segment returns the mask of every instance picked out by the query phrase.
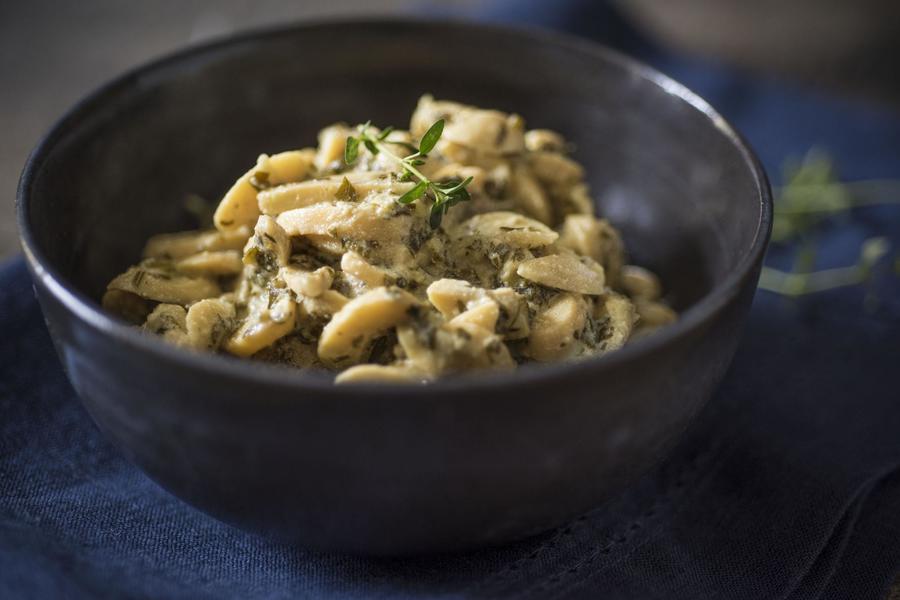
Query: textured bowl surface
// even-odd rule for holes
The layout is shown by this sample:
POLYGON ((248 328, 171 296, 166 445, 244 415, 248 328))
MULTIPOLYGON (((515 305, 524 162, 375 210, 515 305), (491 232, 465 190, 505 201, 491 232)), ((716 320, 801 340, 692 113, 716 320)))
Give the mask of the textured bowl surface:
POLYGON ((38 294, 63 365, 90 414, 127 457, 168 490, 211 515, 245 529, 318 548, 383 555, 455 550, 502 542, 546 529, 601 502, 648 468, 671 447, 712 392, 731 359, 756 283, 771 223, 771 200, 764 172, 738 135, 701 99, 661 74, 600 46, 547 33, 454 23, 397 20, 314 24, 246 35, 183 52, 128 73, 79 103, 47 134, 27 163, 17 196, 20 231, 38 294), (335 387, 322 376, 176 349, 104 315, 97 302, 107 281, 137 259, 147 236, 190 226, 182 204, 186 192, 216 199, 259 153, 314 145, 317 129, 337 120, 404 125, 420 93, 521 113, 531 127, 555 128, 576 143, 576 158, 586 166, 598 210, 622 230, 634 261, 657 269, 683 317, 678 323, 603 358, 523 369, 513 374, 458 377, 426 387, 376 386, 335 387))

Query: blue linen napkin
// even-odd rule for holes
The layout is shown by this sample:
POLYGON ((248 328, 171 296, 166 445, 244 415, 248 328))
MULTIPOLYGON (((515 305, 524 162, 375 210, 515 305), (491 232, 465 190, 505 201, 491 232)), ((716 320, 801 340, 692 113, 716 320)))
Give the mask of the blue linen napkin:
MULTIPOLYGON (((759 291, 738 354, 720 390, 672 457, 623 495, 547 534, 507 546, 460 555, 401 560, 373 560, 311 553, 244 534, 189 508, 151 483, 102 438, 75 397, 54 354, 21 258, 0 266, 0 548, 0 598, 264 598, 327 597, 454 598, 716 598, 731 599, 883 598, 900 560, 900 278, 884 271, 870 286, 838 289, 794 301, 759 291), (864 303, 865 294, 876 295, 878 303, 864 303)), ((785 157, 818 145, 834 155, 845 178, 900 177, 900 117, 862 105, 841 101, 665 54, 639 38, 603 2, 495 3, 481 18, 545 24, 587 35, 638 54, 704 95, 747 135, 774 176, 785 157)), ((872 208, 854 211, 852 219, 825 229, 822 239, 824 267, 853 262, 863 238, 883 234, 900 250, 900 209, 872 208)), ((772 249, 769 264, 785 264, 792 247, 772 249)))

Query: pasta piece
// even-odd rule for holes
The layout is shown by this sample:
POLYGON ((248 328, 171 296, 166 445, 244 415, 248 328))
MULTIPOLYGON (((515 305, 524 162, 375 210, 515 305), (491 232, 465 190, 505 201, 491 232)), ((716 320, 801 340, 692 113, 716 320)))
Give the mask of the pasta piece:
POLYGON ((362 292, 386 285, 389 279, 388 272, 384 269, 374 266, 367 262, 364 258, 354 251, 349 251, 344 254, 341 260, 341 268, 344 273, 348 275, 351 283, 358 292, 362 292))
POLYGON ((677 313, 663 303, 644 299, 638 297, 635 301, 635 307, 640 318, 639 325, 642 330, 655 329, 672 323, 677 320, 677 313))
POLYGON ((263 214, 258 220, 254 230, 254 234, 248 241, 244 251, 243 262, 248 265, 254 265, 261 270, 270 274, 276 273, 280 268, 288 265, 291 249, 291 242, 288 235, 272 217, 263 214))
POLYGON ((149 300, 164 303, 186 305, 196 301, 220 295, 221 291, 217 283, 207 277, 195 277, 178 274, 170 263, 159 263, 154 259, 149 259, 136 266, 130 268, 110 282, 108 289, 132 293, 149 300))
POLYGON ((140 296, 133 293, 115 289, 108 289, 104 294, 101 301, 103 308, 121 317, 127 321, 135 325, 141 325, 153 309, 153 304, 140 296))
POLYGON ((499 318, 500 312, 499 305, 493 300, 487 299, 475 306, 459 314, 448 322, 448 326, 467 328, 469 325, 479 327, 491 333, 495 330, 499 318))
POLYGON ((390 365, 364 364, 353 366, 341 372, 335 379, 335 383, 341 384, 356 383, 413 383, 418 382, 425 383, 433 378, 404 363, 390 365))
POLYGON ((213 218, 216 228, 223 232, 233 231, 242 227, 252 227, 260 214, 257 199, 258 190, 273 186, 303 179, 311 173, 313 165, 313 153, 308 150, 298 150, 276 154, 270 157, 264 154, 260 155, 255 166, 237 180, 225 195, 216 210, 213 218))
POLYGON ((173 304, 160 304, 151 312, 143 326, 144 330, 162 337, 166 341, 179 346, 189 346, 186 322, 186 310, 181 306, 173 304))
POLYGON ((331 287, 334 279, 334 269, 326 266, 311 272, 291 267, 282 267, 279 273, 280 277, 293 292, 299 296, 304 296, 310 298, 315 298, 319 297, 327 290, 331 287))
POLYGON ((519 167, 514 173, 512 180, 512 193, 518 205, 525 214, 547 225, 552 224, 553 220, 553 211, 547 194, 538 182, 527 169, 519 167))
POLYGON ((564 198, 565 203, 559 207, 560 211, 563 216, 574 213, 575 214, 593 216, 594 212, 594 204, 593 200, 588 192, 588 187, 582 183, 571 187, 568 191, 564 198))
POLYGON ((432 124, 442 117, 445 121, 442 143, 451 142, 473 149, 485 154, 514 154, 524 151, 524 122, 520 116, 507 114, 494 110, 487 110, 445 101, 435 101, 430 95, 424 95, 420 100, 411 120, 410 132, 417 137, 423 135, 432 124))
POLYGON ((544 310, 537 315, 533 323, 527 349, 528 355, 535 360, 542 362, 558 361, 575 356, 580 346, 576 335, 586 327, 587 307, 582 297, 569 293, 557 295, 544 310))
POLYGON ((598 219, 588 215, 568 215, 562 225, 559 245, 581 255, 588 256, 603 266, 607 285, 614 287, 618 287, 624 260, 624 246, 618 233, 607 221, 598 219))
POLYGON ((197 349, 214 350, 219 348, 230 333, 234 325, 235 309, 234 304, 218 299, 205 299, 191 305, 186 314, 185 325, 188 346, 197 349))
POLYGON ((497 317, 492 320, 496 323, 487 329, 495 329, 507 339, 521 339, 529 335, 528 314, 524 299, 511 288, 500 288, 489 290, 474 287, 466 281, 449 279, 442 279, 432 283, 426 291, 429 301, 446 319, 451 320, 462 314, 486 304, 493 304, 497 311, 497 317))
POLYGON ((289 334, 279 339, 270 346, 262 349, 253 355, 254 359, 293 367, 310 369, 315 368, 325 368, 318 359, 314 341, 309 341, 296 334, 289 334))
POLYGON ((235 275, 241 272, 243 268, 241 253, 236 250, 222 250, 218 251, 204 251, 181 259, 176 262, 177 270, 188 275, 196 276, 201 275, 220 276, 235 275))
POLYGON ((527 154, 527 163, 537 180, 548 187, 567 188, 583 181, 584 175, 583 168, 578 163, 564 155, 556 152, 549 152, 539 151, 527 154))
POLYGON ((533 152, 541 151, 556 152, 563 152, 567 149, 565 140, 559 133, 545 129, 536 129, 527 131, 524 138, 526 149, 533 152))
POLYGON ((659 279, 651 271, 635 265, 627 265, 622 268, 621 277, 621 285, 625 292, 629 294, 632 298, 637 298, 650 301, 655 300, 661 295, 661 285, 659 279))
POLYGON ((559 235, 547 226, 540 222, 517 213, 504 211, 498 211, 474 216, 459 225, 458 231, 465 235, 476 235, 495 242, 508 244, 514 247, 527 248, 533 248, 550 245, 558 239, 559 235))
POLYGON ((576 255, 565 253, 545 256, 524 261, 518 265, 517 274, 525 279, 545 286, 586 295, 599 295, 606 291, 603 267, 589 258, 585 257, 580 260, 576 255))
POLYGON ((239 328, 227 341, 225 345, 225 350, 232 354, 243 357, 250 356, 273 343, 293 330, 296 317, 296 306, 289 294, 285 293, 276 298, 270 303, 270 298, 268 294, 254 296, 251 300, 249 308, 249 313, 239 328))
POLYGON ((300 304, 304 314, 317 318, 329 318, 333 315, 341 310, 349 301, 347 297, 340 293, 334 290, 326 290, 316 297, 309 297, 305 296, 299 299, 300 304))
POLYGON ((375 336, 409 318, 409 309, 418 304, 414 296, 398 288, 377 288, 350 301, 334 315, 332 319, 324 328, 319 341, 318 350, 320 358, 328 364, 342 364, 358 362, 375 336))
POLYGON ((143 251, 143 257, 150 258, 182 259, 206 251, 210 252, 242 249, 250 235, 250 227, 245 227, 223 232, 213 230, 181 232, 155 235, 148 240, 143 251))
POLYGON ((413 187, 414 183, 398 181, 392 174, 384 172, 366 172, 362 173, 352 173, 282 185, 259 192, 258 197, 259 207, 263 214, 277 215, 289 210, 306 207, 321 202, 336 200, 347 200, 358 201, 374 193, 391 193, 399 196, 413 187))
POLYGON ((595 306, 595 317, 605 325, 607 334, 603 341, 602 350, 608 351, 616 349, 624 345, 632 333, 636 319, 635 307, 627 298, 615 293, 610 293, 598 300, 595 306))
POLYGON ((427 321, 397 327, 398 341, 411 365, 419 371, 434 377, 444 374, 484 369, 511 369, 516 367, 507 347, 499 336, 475 323, 464 321, 437 327, 427 321))
POLYGON ((314 160, 315 167, 318 171, 323 172, 340 167, 340 162, 343 156, 347 138, 353 133, 353 130, 344 124, 337 124, 325 128, 319 132, 318 139, 318 148, 314 160))
POLYGON ((343 249, 353 249, 368 253, 383 247, 384 253, 375 252, 380 256, 384 256, 387 262, 393 262, 397 256, 406 256, 406 249, 401 242, 408 237, 415 219, 412 215, 404 214, 391 215, 390 211, 394 210, 395 203, 392 196, 387 196, 364 203, 342 202, 325 202, 281 213, 277 218, 278 223, 290 236, 303 236, 308 239, 312 236, 325 236, 340 241, 343 249))

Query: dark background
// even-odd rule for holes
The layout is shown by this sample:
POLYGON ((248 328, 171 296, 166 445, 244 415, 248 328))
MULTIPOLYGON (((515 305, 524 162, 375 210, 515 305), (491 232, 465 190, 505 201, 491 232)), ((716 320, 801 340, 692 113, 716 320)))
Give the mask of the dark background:
MULTIPOLYGON (((221 0, 215 2, 191 0, 158 0, 122 2, 115 0, 80 0, 76 2, 41 0, 18 2, 0 0, 0 189, 5 190, 0 206, 0 258, 18 252, 13 211, 15 185, 27 154, 50 124, 71 104, 93 88, 130 67, 184 46, 243 29, 308 18, 435 11, 462 15, 486 8, 490 0, 221 0)), ((617 0, 619 6, 637 26, 667 46, 730 64, 900 108, 900 2, 889 0, 683 0, 617 0)))

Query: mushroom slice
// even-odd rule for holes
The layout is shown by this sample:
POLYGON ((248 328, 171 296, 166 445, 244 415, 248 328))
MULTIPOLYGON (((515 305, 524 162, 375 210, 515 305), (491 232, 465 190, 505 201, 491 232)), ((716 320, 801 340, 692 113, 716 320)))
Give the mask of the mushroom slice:
POLYGON ((577 336, 585 327, 587 315, 587 306, 582 297, 568 293, 557 295, 535 318, 533 322, 527 348, 528 355, 535 360, 543 362, 562 360, 574 356, 580 347, 577 336))
POLYGON ((457 232, 466 235, 475 235, 499 243, 504 243, 516 248, 532 248, 550 245, 558 239, 559 235, 543 223, 514 212, 502 211, 497 211, 477 215, 458 225, 457 232))
POLYGON ((334 382, 338 384, 357 383, 413 383, 417 382, 424 383, 434 378, 424 373, 404 362, 399 362, 391 365, 367 364, 357 365, 349 368, 338 374, 334 382))
POLYGON ((240 327, 227 341, 225 345, 225 350, 232 354, 243 357, 247 357, 272 344, 277 340, 291 332, 294 328, 296 317, 296 306, 288 293, 284 292, 273 301, 270 308, 270 294, 262 294, 252 297, 249 306, 249 312, 240 327))
POLYGON ((332 176, 327 178, 310 180, 287 184, 262 191, 258 195, 259 208, 264 214, 277 215, 286 211, 309 206, 321 202, 337 200, 356 201, 364 198, 373 193, 388 192, 399 196, 413 187, 414 183, 398 181, 392 174, 385 172, 361 172, 332 176))
POLYGON ((239 274, 243 268, 241 253, 236 250, 221 250, 217 251, 204 251, 178 260, 175 264, 178 271, 193 276, 199 275, 222 276, 239 274))
POLYGON ((216 230, 190 231, 155 235, 148 240, 144 248, 143 254, 144 258, 160 258, 179 259, 191 256, 206 251, 242 250, 250 234, 249 226, 223 232, 216 230))
POLYGON ((218 349, 230 333, 234 325, 235 309, 234 304, 218 299, 205 299, 191 305, 187 312, 186 319, 186 331, 189 345, 194 348, 213 350, 218 349))
POLYGON ((309 271, 292 267, 282 267, 279 272, 280 277, 293 292, 299 296, 314 298, 320 297, 324 292, 330 288, 333 282, 335 273, 331 267, 324 266, 314 271, 309 271))
POLYGON ((221 291, 217 283, 211 279, 204 277, 195 277, 179 274, 175 270, 172 264, 153 259, 147 259, 138 265, 132 267, 112 280, 107 289, 133 293, 143 298, 163 303, 186 305, 199 300, 220 295, 221 291))
POLYGON ((255 166, 239 178, 226 193, 214 213, 214 223, 217 229, 224 232, 233 231, 243 226, 250 227, 255 223, 260 213, 257 198, 258 190, 272 186, 300 180, 308 176, 312 171, 314 154, 310 149, 278 153, 270 157, 264 154, 260 155, 255 166))
POLYGON ((519 276, 530 281, 549 287, 581 294, 592 295, 598 295, 605 292, 605 280, 603 268, 591 259, 586 257, 580 258, 573 254, 565 253, 529 259, 520 263, 516 271, 519 276))
POLYGON ((339 310, 324 328, 319 340, 318 350, 320 358, 327 363, 335 365, 358 362, 374 337, 409 318, 409 309, 418 304, 414 296, 398 288, 381 287, 370 291, 350 301, 339 310))
POLYGON ((637 298, 650 301, 656 300, 661 295, 661 285, 657 276, 645 268, 635 265, 627 265, 622 268, 620 286, 633 298, 637 298))

